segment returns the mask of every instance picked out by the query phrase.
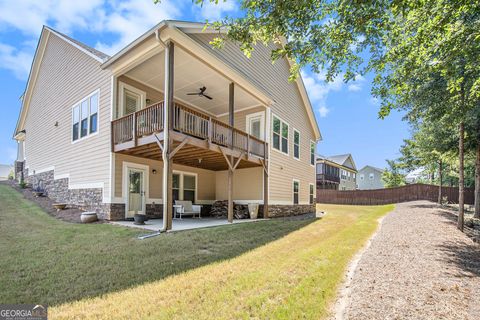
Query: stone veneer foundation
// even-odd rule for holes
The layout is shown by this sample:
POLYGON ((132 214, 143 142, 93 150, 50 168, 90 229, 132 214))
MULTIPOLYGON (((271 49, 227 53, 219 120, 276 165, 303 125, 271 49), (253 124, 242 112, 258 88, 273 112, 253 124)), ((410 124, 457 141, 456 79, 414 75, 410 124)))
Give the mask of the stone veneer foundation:
POLYGON ((316 205, 314 204, 300 205, 270 205, 268 206, 269 210, 269 216, 270 218, 281 217, 293 216, 316 212, 316 205))
POLYGON ((120 220, 125 218, 125 204, 113 204, 103 203, 103 188, 68 189, 69 182, 68 178, 54 179, 54 171, 52 170, 36 174, 28 175, 28 169, 23 169, 25 182, 32 186, 33 188, 38 187, 41 183, 48 197, 55 201, 69 204, 82 210, 96 212, 99 219, 114 220, 120 220))
MULTIPOLYGON (((21 173, 17 171, 23 171, 24 180, 34 188, 41 181, 48 197, 58 202, 63 202, 86 211, 92 211, 97 212, 99 219, 112 220, 125 220, 125 204, 121 203, 103 203, 103 192, 102 188, 68 189, 68 178, 54 179, 54 172, 53 170, 32 175, 28 175, 28 171, 23 164, 16 166, 16 173, 21 173)), ((269 205, 269 218, 281 217, 292 216, 315 212, 316 211, 315 204, 307 205, 269 205)), ((149 218, 162 218, 163 214, 163 204, 146 204, 146 213, 149 218)), ((202 205, 202 216, 210 216, 211 205, 202 205)), ((263 205, 259 205, 259 218, 263 217, 263 205)))

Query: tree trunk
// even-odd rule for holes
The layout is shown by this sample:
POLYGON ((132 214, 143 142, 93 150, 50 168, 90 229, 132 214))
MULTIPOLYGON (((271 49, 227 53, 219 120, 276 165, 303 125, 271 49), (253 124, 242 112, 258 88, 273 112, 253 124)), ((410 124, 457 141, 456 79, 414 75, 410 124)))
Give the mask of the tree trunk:
POLYGON ((440 158, 439 163, 438 175, 439 181, 439 185, 438 202, 440 204, 442 204, 442 176, 443 174, 442 161, 440 158))
POLYGON ((476 152, 475 173, 475 185, 474 204, 474 218, 480 219, 480 136, 477 136, 476 148, 476 152))
POLYGON ((462 121, 459 126, 459 209, 457 225, 458 229, 463 232, 464 222, 464 122, 462 121))

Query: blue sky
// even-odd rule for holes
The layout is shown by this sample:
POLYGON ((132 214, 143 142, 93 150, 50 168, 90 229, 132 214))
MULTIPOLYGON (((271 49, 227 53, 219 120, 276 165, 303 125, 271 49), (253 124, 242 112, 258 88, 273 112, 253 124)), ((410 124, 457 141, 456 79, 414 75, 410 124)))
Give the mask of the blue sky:
MULTIPOLYGON (((48 25, 108 54, 113 54, 157 23, 164 19, 173 19, 193 21, 215 20, 226 15, 234 16, 239 14, 236 2, 229 0, 217 6, 208 4, 202 8, 192 5, 191 0, 163 0, 160 5, 154 5, 152 0, 83 0, 79 1, 55 0, 0 0, 0 78, 2 98, 0 124, 0 163, 13 163, 16 156, 16 144, 12 139, 12 134, 15 127, 20 107, 19 98, 24 91, 31 63, 42 25, 48 25)), ((319 154, 330 155, 344 153, 352 153, 358 168, 368 164, 384 168, 386 159, 396 158, 403 139, 409 137, 408 125, 401 121, 401 114, 395 112, 384 121, 377 118, 378 104, 370 95, 371 79, 360 77, 353 83, 344 84, 340 78, 331 83, 326 84, 322 74, 312 74, 307 70, 302 74, 317 117, 323 137, 317 148, 319 154)))

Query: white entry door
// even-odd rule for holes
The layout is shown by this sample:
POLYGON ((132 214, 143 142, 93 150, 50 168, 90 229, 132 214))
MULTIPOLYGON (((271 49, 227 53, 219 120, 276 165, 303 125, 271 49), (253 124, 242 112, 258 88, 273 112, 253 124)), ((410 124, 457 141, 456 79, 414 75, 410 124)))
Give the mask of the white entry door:
POLYGON ((127 207, 126 214, 127 218, 132 218, 136 213, 141 214, 145 214, 145 170, 132 168, 128 168, 127 195, 127 207))
POLYGON ((257 112, 259 113, 249 114, 246 116, 247 124, 247 133, 255 137, 263 140, 264 138, 264 112, 257 112))

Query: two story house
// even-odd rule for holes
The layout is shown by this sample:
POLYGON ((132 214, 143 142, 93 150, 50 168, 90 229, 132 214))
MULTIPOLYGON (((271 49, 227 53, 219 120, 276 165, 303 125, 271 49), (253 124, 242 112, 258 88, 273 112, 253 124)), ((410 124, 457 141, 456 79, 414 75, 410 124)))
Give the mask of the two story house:
POLYGON ((337 155, 328 157, 322 156, 318 156, 316 162, 316 170, 317 188, 320 189, 349 190, 355 190, 357 187, 356 177, 357 173, 356 167, 351 154, 345 154, 341 155, 337 155))
POLYGON ((315 146, 321 135, 301 77, 292 83, 288 81, 290 61, 284 58, 271 64, 270 53, 274 46, 257 45, 251 57, 247 58, 236 44, 227 41, 221 50, 213 49, 210 43, 219 33, 198 23, 163 21, 111 57, 48 27, 43 28, 22 102, 22 106, 14 135, 19 149, 16 169, 31 185, 42 184, 51 198, 97 213, 102 219, 119 220, 131 217, 137 212, 165 218, 164 228, 171 228, 173 200, 188 200, 207 207, 217 200, 228 200, 228 219, 233 219, 233 203, 259 203, 261 215, 268 217, 314 212, 315 176, 315 146))
POLYGON ((367 165, 360 169, 358 174, 359 178, 358 183, 358 187, 360 190, 379 189, 384 188, 384 184, 382 178, 384 170, 383 169, 368 165, 367 165))

